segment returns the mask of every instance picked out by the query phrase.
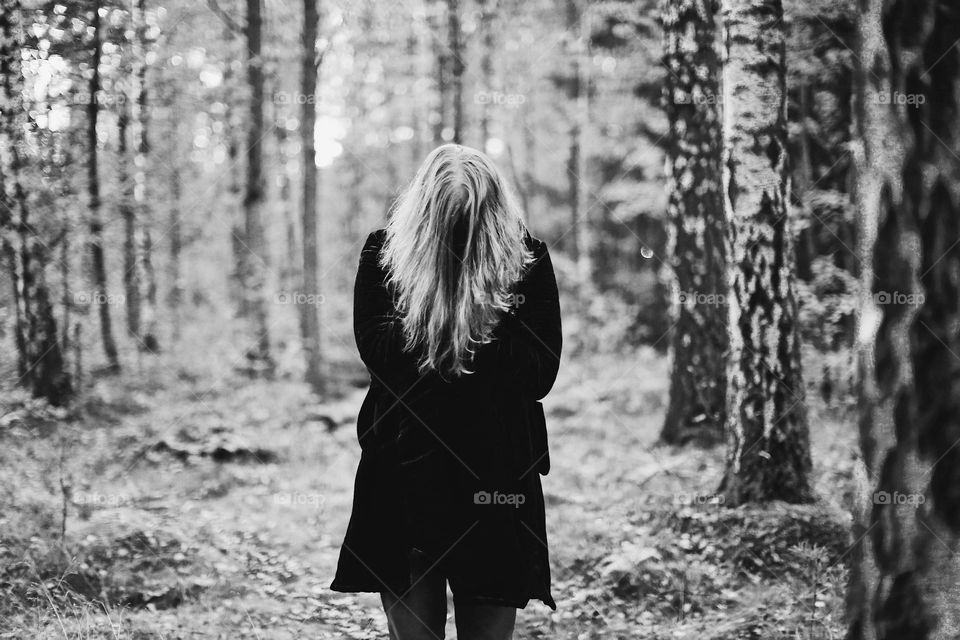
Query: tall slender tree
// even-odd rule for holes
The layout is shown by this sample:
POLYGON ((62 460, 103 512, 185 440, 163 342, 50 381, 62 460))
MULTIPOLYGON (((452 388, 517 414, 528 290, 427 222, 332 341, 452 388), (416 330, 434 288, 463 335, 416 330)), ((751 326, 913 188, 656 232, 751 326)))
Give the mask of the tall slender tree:
MULTIPOLYGON (((304 0, 301 60, 301 92, 303 96, 300 127, 303 170, 302 215, 302 229, 303 279, 302 292, 317 299, 319 293, 318 269, 319 265, 317 225, 317 171, 315 142, 317 78, 320 60, 317 46, 319 13, 317 0, 304 0)), ((301 333, 306 361, 306 381, 316 393, 322 393, 325 389, 325 378, 322 365, 318 308, 308 300, 299 307, 301 333)))
POLYGON ((93 0, 91 20, 92 41, 91 74, 88 87, 87 122, 87 158, 89 209, 89 248, 92 266, 93 293, 91 297, 95 301, 99 316, 101 340, 107 361, 107 371, 116 372, 120 370, 120 366, 116 344, 113 334, 112 323, 108 298, 107 273, 103 234, 103 228, 98 161, 98 140, 97 129, 99 113, 98 97, 100 92, 100 66, 102 42, 101 29, 101 0, 93 0))
POLYGON ((672 340, 673 355, 669 403, 661 439, 674 445, 690 439, 710 444, 722 439, 725 416, 725 354, 726 348, 725 225, 721 187, 722 133, 718 102, 720 65, 716 47, 714 0, 661 0, 660 9, 664 35, 664 62, 667 72, 664 94, 670 129, 666 165, 670 241, 667 259, 674 275, 674 320, 672 340))
POLYGON ((567 53, 569 60, 569 75, 567 79, 567 95, 569 107, 568 150, 566 169, 568 190, 567 194, 570 210, 570 222, 571 256, 576 263, 582 277, 588 276, 590 271, 589 263, 588 232, 585 191, 582 186, 584 181, 583 134, 588 113, 588 87, 586 82, 583 58, 586 45, 582 24, 582 9, 577 0, 566 0, 567 53))
POLYGON ((263 168, 264 108, 264 63, 262 51, 262 31, 261 0, 246 0, 246 38, 247 50, 246 67, 249 96, 246 151, 247 167, 245 191, 243 202, 245 223, 243 242, 244 246, 243 285, 254 343, 246 354, 251 364, 257 371, 269 374, 273 368, 271 353, 267 306, 265 296, 268 271, 266 243, 262 213, 265 197, 265 182, 263 168))
POLYGON ((464 113, 463 76, 465 69, 464 54, 462 41, 460 7, 459 0, 447 0, 448 36, 448 57, 451 69, 452 89, 452 121, 453 135, 452 142, 459 144, 463 142, 464 113))
POLYGON ((233 268, 229 278, 230 297, 236 305, 235 316, 247 322, 250 315, 249 300, 245 287, 245 274, 248 252, 245 240, 245 225, 246 209, 243 205, 243 190, 241 174, 240 141, 243 123, 240 111, 235 105, 238 100, 236 94, 233 58, 240 55, 239 44, 246 36, 247 29, 220 6, 217 0, 207 0, 208 8, 223 22, 222 37, 231 50, 222 62, 223 76, 221 100, 225 106, 222 119, 227 155, 228 174, 226 187, 231 253, 233 268))
POLYGON ((294 166, 296 160, 291 152, 287 123, 289 119, 286 105, 274 105, 274 123, 273 130, 275 139, 277 158, 276 175, 281 219, 284 233, 284 245, 279 252, 279 281, 281 290, 292 291, 302 283, 299 274, 302 267, 297 229, 299 222, 297 214, 297 205, 293 203, 293 181, 292 176, 299 171, 294 166))
POLYGON ((848 600, 849 639, 860 640, 956 638, 960 632, 960 462, 960 336, 956 330, 960 319, 960 138, 960 54, 956 46, 960 17, 956 4, 947 0, 866 0, 860 3, 858 67, 856 75, 856 165, 861 292, 857 336, 860 409, 859 431, 863 465, 859 472, 864 495, 855 508, 851 579, 848 600))
POLYGON ((181 310, 184 295, 181 262, 181 256, 183 245, 182 194, 182 176, 179 168, 175 162, 170 169, 169 179, 170 187, 170 198, 168 216, 168 224, 169 250, 167 276, 169 287, 167 298, 167 303, 172 325, 172 340, 178 340, 180 336, 182 323, 181 310))
MULTIPOLYGON (((481 90, 489 93, 493 90, 494 60, 496 37, 495 23, 497 18, 498 0, 479 0, 480 10, 481 51, 480 60, 480 71, 483 82, 481 90)), ((490 109, 489 100, 484 100, 480 106, 480 122, 478 136, 479 143, 478 148, 484 149, 490 134, 490 109)))
POLYGON ((794 281, 794 262, 787 202, 787 136, 784 26, 782 0, 722 0, 726 63, 723 74, 724 140, 723 190, 728 227, 729 353, 726 379, 728 451, 727 469, 721 488, 728 504, 777 499, 798 503, 811 499, 809 436, 802 379, 794 281))
POLYGON ((123 270, 124 302, 127 332, 132 336, 139 339, 141 328, 141 294, 140 265, 137 257, 138 251, 136 210, 134 206, 134 182, 129 170, 130 162, 128 142, 130 130, 130 100, 125 98, 120 105, 117 120, 118 155, 117 172, 120 193, 117 202, 119 214, 123 222, 123 270))
POLYGON ((449 66, 450 53, 447 44, 449 38, 445 35, 450 21, 444 21, 448 8, 446 0, 439 0, 430 5, 430 23, 428 27, 432 32, 431 40, 433 45, 434 70, 435 80, 436 108, 431 114, 431 121, 433 125, 433 142, 435 146, 444 143, 444 132, 448 123, 448 105, 450 93, 449 66))
POLYGON ((153 264, 152 213, 148 191, 148 165, 150 160, 148 90, 147 83, 147 60, 148 46, 147 39, 146 0, 133 0, 132 17, 134 32, 133 63, 134 98, 133 103, 133 124, 135 147, 133 192, 137 223, 139 268, 142 275, 143 294, 141 298, 142 306, 142 335, 137 336, 140 349, 153 353, 159 349, 156 312, 157 294, 156 276, 153 264))
POLYGON ((20 0, 3 0, 0 4, 0 139, 0 231, 11 271, 18 326, 16 332, 19 355, 20 382, 27 386, 35 396, 47 398, 51 403, 59 404, 73 394, 72 384, 66 368, 57 330, 54 309, 46 282, 45 269, 48 258, 46 246, 29 216, 30 204, 20 175, 24 164, 26 117, 23 101, 24 81, 21 62, 23 45, 24 27, 20 22, 22 11, 20 0))

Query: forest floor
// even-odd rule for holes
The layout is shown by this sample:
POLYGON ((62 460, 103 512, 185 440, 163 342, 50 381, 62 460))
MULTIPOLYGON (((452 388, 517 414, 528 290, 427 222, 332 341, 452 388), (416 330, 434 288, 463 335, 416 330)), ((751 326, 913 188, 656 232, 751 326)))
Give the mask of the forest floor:
MULTIPOLYGON (((364 389, 352 388, 334 403, 318 404, 302 384, 289 381, 243 381, 235 377, 200 379, 161 355, 132 377, 100 380, 69 413, 29 402, 0 414, 0 638, 110 638, 114 639, 241 638, 386 638, 385 622, 376 594, 341 595, 328 589, 350 510, 354 475, 359 456, 354 420, 364 389)), ((566 363, 547 402, 553 466, 544 483, 557 613, 534 601, 518 615, 517 639, 632 639, 839 638, 842 634, 855 432, 851 418, 810 399, 817 504, 802 506, 775 505, 730 509, 710 502, 722 471, 723 450, 656 446, 666 398, 667 361, 646 348, 630 354, 581 356, 566 363)), ((447 637, 456 637, 451 612, 447 637)))

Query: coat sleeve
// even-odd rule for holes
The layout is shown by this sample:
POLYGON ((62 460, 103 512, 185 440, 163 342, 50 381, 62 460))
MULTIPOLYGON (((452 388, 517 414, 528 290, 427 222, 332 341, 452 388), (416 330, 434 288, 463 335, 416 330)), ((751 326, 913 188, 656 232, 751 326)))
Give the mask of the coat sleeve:
POLYGON ((379 256, 383 241, 383 230, 369 234, 361 252, 354 291, 354 334, 360 356, 371 375, 373 383, 380 384, 397 393, 418 377, 416 359, 404 350, 405 341, 400 318, 386 284, 386 274, 379 262, 379 256))
POLYGON ((494 350, 495 366, 498 372, 506 375, 508 382, 515 385, 531 398, 539 400, 546 396, 555 382, 559 368, 562 345, 562 331, 558 288, 550 255, 546 243, 540 242, 534 249, 534 262, 517 288, 515 313, 506 315, 495 332, 494 350))

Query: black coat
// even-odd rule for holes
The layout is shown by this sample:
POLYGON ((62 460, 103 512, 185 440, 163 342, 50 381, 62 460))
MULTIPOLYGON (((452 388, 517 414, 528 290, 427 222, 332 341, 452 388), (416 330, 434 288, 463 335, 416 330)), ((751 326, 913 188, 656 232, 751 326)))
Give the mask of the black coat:
POLYGON ((562 341, 558 291, 550 257, 545 243, 528 235, 526 241, 536 258, 517 285, 512 313, 503 315, 491 342, 477 349, 470 374, 445 381, 434 371, 418 374, 415 355, 404 351, 404 341, 392 290, 385 285, 386 274, 377 260, 386 234, 382 229, 369 235, 361 254, 355 288, 354 329, 359 352, 372 378, 356 424, 362 452, 356 479, 353 510, 340 555, 332 590, 405 593, 421 571, 434 567, 446 576, 458 602, 483 602, 524 608, 530 599, 539 599, 555 610, 551 592, 543 497, 539 474, 547 474, 549 464, 542 399, 552 387, 558 371, 562 341))

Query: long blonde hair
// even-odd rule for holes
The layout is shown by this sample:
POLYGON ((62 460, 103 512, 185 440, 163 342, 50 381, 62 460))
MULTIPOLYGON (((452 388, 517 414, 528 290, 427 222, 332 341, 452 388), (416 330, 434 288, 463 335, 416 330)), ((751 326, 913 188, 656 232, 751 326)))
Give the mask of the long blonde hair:
POLYGON ((533 257, 525 242, 526 228, 515 196, 491 160, 478 150, 450 143, 430 152, 412 182, 393 205, 380 260, 395 291, 408 351, 418 353, 420 372, 432 369, 443 375, 456 376, 470 372, 469 363, 477 346, 489 342, 500 317, 511 307, 515 285, 533 257))

